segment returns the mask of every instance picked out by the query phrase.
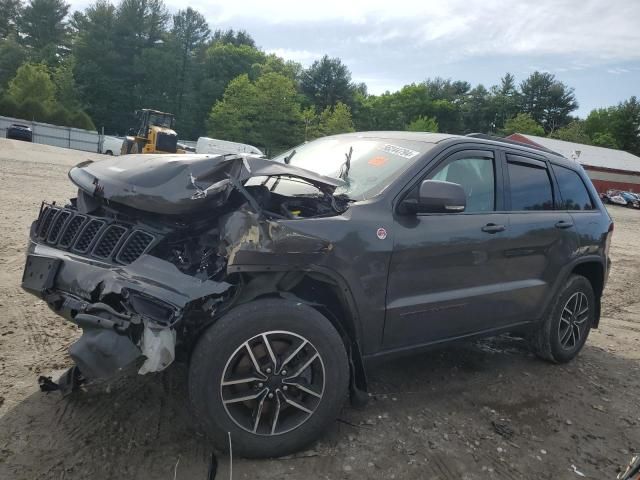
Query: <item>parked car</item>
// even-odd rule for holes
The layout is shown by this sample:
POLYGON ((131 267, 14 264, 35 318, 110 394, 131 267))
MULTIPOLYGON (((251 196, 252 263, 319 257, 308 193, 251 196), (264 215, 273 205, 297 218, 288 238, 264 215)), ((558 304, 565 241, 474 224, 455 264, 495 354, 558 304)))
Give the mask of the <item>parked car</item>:
POLYGON ((199 137, 196 144, 195 153, 202 154, 217 154, 224 153, 251 154, 257 156, 264 156, 263 152, 256 147, 251 145, 205 137, 199 137))
POLYGON ((557 154, 513 142, 440 134, 400 132, 368 132, 325 137, 297 147, 270 161, 253 155, 199 155, 127 156, 83 163, 71 169, 69 175, 79 194, 65 206, 45 203, 32 225, 22 288, 43 299, 58 315, 83 328, 83 335, 68 350, 76 365, 61 388, 69 389, 78 382, 112 377, 133 364, 143 374, 163 370, 177 358, 189 362, 188 385, 192 406, 204 429, 218 446, 225 448, 230 437, 234 453, 252 457, 281 456, 300 449, 316 439, 338 414, 348 394, 355 401, 367 396, 366 369, 380 361, 459 340, 512 332, 527 336, 537 356, 554 363, 569 362, 579 353, 600 317, 600 301, 611 266, 608 253, 614 224, 580 165, 557 154))
POLYGON ((18 124, 12 124, 7 128, 6 133, 6 138, 9 139, 19 140, 29 142, 33 142, 33 135, 31 127, 26 125, 18 124))
POLYGON ((606 203, 611 204, 626 206, 628 201, 622 196, 620 191, 616 190, 608 190, 605 194, 601 195, 602 200, 606 203))
POLYGON ((640 200, 637 194, 630 192, 624 191, 619 193, 619 194, 626 202, 626 206, 630 208, 640 208, 640 200))
POLYGON ((118 156, 120 155, 122 146, 124 139, 123 137, 108 136, 104 136, 102 146, 102 153, 112 156, 114 155, 118 156))

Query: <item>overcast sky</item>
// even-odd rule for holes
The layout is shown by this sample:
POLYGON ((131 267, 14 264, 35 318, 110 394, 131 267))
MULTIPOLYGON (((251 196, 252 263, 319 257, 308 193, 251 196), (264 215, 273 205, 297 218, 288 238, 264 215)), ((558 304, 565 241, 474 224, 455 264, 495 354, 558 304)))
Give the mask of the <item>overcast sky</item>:
MULTIPOLYGON (((406 84, 437 76, 470 81, 474 85, 481 83, 489 88, 508 70, 520 81, 535 70, 549 71, 574 88, 580 105, 579 116, 586 116, 591 109, 614 104, 633 95, 640 96, 640 0, 344 0, 192 0, 188 3, 177 0, 164 0, 172 11, 190 6, 204 14, 213 30, 217 28, 243 29, 249 32, 262 49, 308 65, 325 54, 342 59, 351 70, 354 81, 367 83, 371 94, 396 90, 406 84)), ((71 0, 74 8, 86 7, 87 0, 71 0)))

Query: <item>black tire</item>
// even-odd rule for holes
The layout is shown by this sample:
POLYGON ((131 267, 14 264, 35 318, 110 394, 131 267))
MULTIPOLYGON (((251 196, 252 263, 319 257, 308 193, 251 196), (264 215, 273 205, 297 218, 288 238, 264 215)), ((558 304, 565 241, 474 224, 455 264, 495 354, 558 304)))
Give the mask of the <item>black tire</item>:
POLYGON ((236 307, 220 319, 203 333, 192 353, 189 372, 189 394, 196 416, 216 446, 225 451, 228 447, 228 431, 230 435, 234 454, 252 458, 264 458, 282 456, 301 449, 317 439, 338 415, 348 393, 349 366, 344 344, 340 336, 329 320, 316 310, 304 304, 278 299, 262 299, 236 307), (297 372, 292 375, 300 380, 304 375, 296 373, 313 357, 317 358, 302 371, 307 378, 301 384, 318 391, 311 395, 293 386, 282 386, 287 380, 277 374, 287 375, 283 364, 291 357, 288 365, 297 372), (240 402, 235 399, 252 395, 261 389, 263 383, 254 382, 248 383, 243 379, 264 374, 272 363, 270 358, 276 358, 276 367, 265 376, 263 406, 258 410, 259 399, 240 402), (230 374, 235 369, 245 369, 241 377, 242 385, 223 385, 223 381, 232 382, 230 374), (306 345, 296 356, 290 357, 297 347, 295 343, 285 344, 288 338, 301 338, 299 345, 306 345), (310 414, 291 406, 289 399, 314 411, 310 414), (274 354, 269 356, 262 337, 265 332, 274 354), (257 362, 248 361, 247 344, 257 362), (254 433, 248 429, 254 425, 262 432, 254 433), (310 383, 318 383, 322 378, 322 389, 310 383), (236 388, 246 389, 239 392, 228 390, 236 388), (274 416, 276 426, 281 422, 274 435, 274 416), (299 418, 307 418, 298 425, 299 418), (223 404, 223 394, 228 402, 223 404), (269 392, 274 396, 267 399, 269 392))
POLYGON ((107 150, 105 153, 106 155, 113 156, 113 152, 111 150, 107 150))
POLYGON ((551 307, 550 312, 532 336, 532 348, 540 358, 555 363, 565 363, 570 361, 578 354, 585 344, 590 330, 594 322, 596 307, 594 291, 588 279, 579 275, 571 275, 565 285, 557 295, 551 307), (585 308, 589 309, 584 314, 580 314, 585 308), (587 306, 583 307, 586 301, 587 306))

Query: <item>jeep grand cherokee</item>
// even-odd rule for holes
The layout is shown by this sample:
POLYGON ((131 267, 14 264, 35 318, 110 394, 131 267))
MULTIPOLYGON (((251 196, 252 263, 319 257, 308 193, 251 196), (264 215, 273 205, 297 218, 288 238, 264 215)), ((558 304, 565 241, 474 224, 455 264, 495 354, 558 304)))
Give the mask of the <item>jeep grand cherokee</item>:
POLYGON ((454 340, 510 332, 524 333, 539 356, 553 362, 567 362, 576 356, 599 321, 601 297, 609 269, 608 249, 614 225, 580 165, 555 153, 507 141, 428 133, 372 132, 329 136, 294 148, 271 161, 247 155, 133 155, 80 164, 68 172, 79 193, 65 205, 44 203, 31 231, 22 287, 45 300, 56 313, 83 328, 83 335, 69 350, 75 362, 72 382, 109 378, 132 364, 141 374, 163 370, 177 358, 189 362, 189 393, 195 413, 214 442, 225 447, 228 431, 235 451, 253 457, 279 456, 311 443, 336 416, 347 396, 358 399, 366 389, 366 367, 376 360, 420 350, 454 340))

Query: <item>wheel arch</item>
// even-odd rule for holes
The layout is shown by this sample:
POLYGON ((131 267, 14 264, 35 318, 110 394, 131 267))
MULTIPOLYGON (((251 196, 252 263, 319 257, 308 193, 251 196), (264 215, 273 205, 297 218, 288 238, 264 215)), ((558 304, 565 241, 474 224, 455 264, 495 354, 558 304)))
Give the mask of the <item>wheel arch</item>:
POLYGON ((280 271, 271 265, 269 269, 237 266, 232 270, 242 275, 242 285, 233 302, 233 306, 250 302, 257 299, 273 297, 302 302, 317 310, 327 318, 342 337, 350 364, 350 393, 352 403, 361 404, 366 401, 367 381, 360 345, 361 331, 358 313, 353 296, 345 280, 331 270, 315 266, 307 269, 293 270, 289 267, 280 271))
POLYGON ((593 328, 597 328, 599 324, 601 311, 601 297, 604 289, 605 277, 605 267, 600 259, 586 259, 573 266, 570 275, 580 275, 586 278, 590 283, 593 289, 595 295, 596 307, 593 328))

